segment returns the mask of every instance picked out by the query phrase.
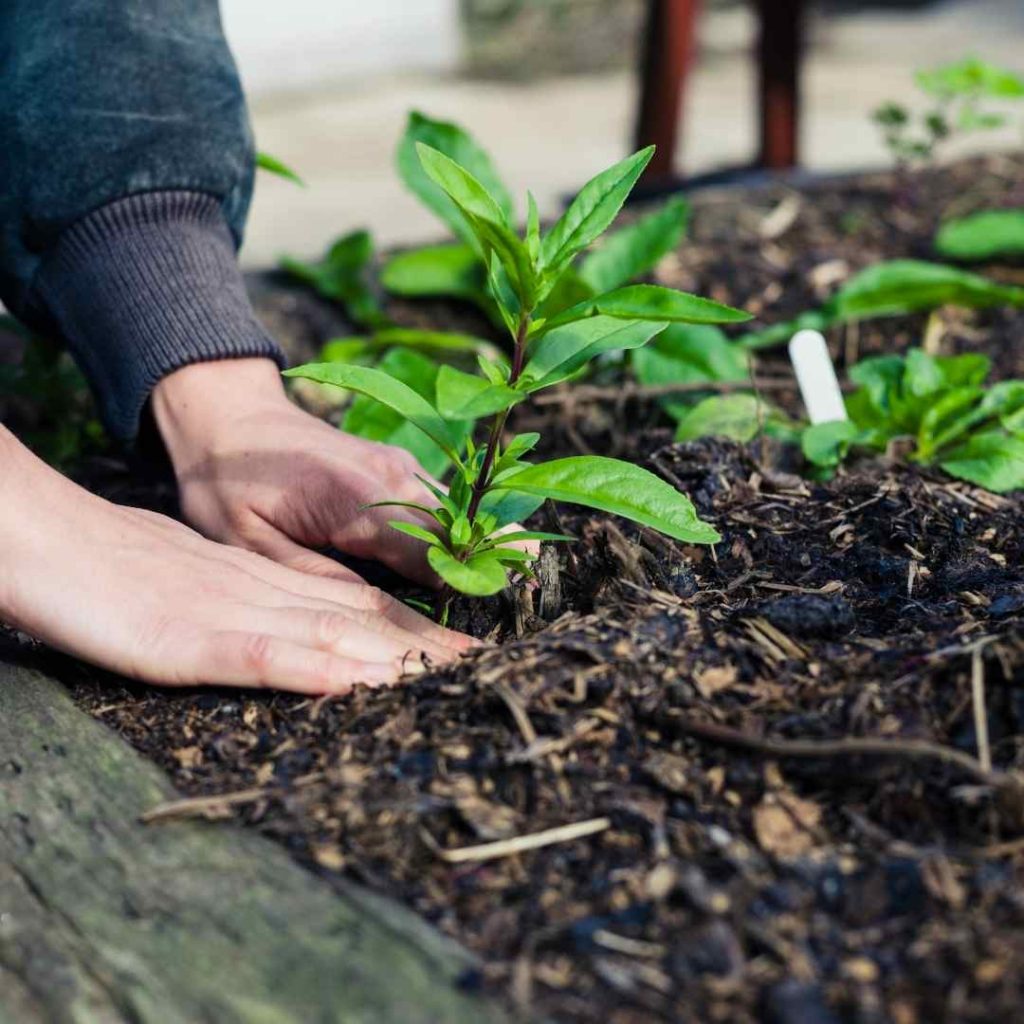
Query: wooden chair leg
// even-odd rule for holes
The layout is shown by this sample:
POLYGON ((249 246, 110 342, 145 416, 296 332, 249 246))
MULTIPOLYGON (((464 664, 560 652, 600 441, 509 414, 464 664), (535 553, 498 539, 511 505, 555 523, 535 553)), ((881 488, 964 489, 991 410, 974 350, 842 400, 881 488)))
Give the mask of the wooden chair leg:
POLYGON ((675 170, 675 158, 686 78, 692 64, 697 20, 702 0, 649 0, 648 15, 641 72, 641 98, 635 138, 638 148, 655 143, 657 150, 644 176, 649 180, 670 178, 675 170))
POLYGON ((784 170, 797 166, 799 159, 800 75, 806 7, 805 0, 757 0, 760 22, 758 53, 760 105, 760 166, 773 170, 784 170))

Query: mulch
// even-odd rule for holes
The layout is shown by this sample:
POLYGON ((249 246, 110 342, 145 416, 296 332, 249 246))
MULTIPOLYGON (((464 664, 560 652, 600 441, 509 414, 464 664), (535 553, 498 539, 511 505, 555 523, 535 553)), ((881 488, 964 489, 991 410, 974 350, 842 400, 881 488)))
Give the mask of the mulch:
MULTIPOLYGON (((495 642, 451 668, 429 671, 407 686, 328 700, 220 691, 160 691, 82 673, 73 690, 80 703, 168 770, 189 801, 156 814, 234 817, 273 837, 324 877, 351 876, 406 903, 481 957, 462 983, 502 997, 527 1018, 618 1024, 646 1021, 898 1024, 1019 1021, 1024 1001, 1024 792, 1015 773, 1024 769, 1024 504, 881 459, 860 463, 827 484, 802 480, 791 450, 706 441, 677 446, 657 404, 642 397, 521 409, 518 428, 546 428, 549 452, 599 451, 633 458, 687 491, 724 537, 714 550, 690 548, 609 516, 562 507, 558 521, 579 543, 543 555, 540 586, 457 606, 455 623, 495 642)), ((691 241, 659 268, 657 280, 752 308, 769 323, 818 301, 837 278, 886 256, 927 256, 936 223, 950 212, 1019 200, 1024 160, 1000 156, 906 179, 884 175, 699 198, 691 241)), ((926 329, 941 352, 986 351, 1002 376, 1022 375, 1021 312, 994 311, 896 319, 832 333, 837 363, 918 343, 926 329)), ((81 470, 98 491, 166 508, 173 494, 108 459, 81 470)), ((263 283, 266 315, 308 337, 316 303, 263 283)), ((395 304, 397 319, 482 329, 464 309, 395 304)), ((779 356, 764 355, 761 372, 784 373, 779 356)), ((1006 280, 1021 280, 1021 267, 993 268, 1006 280)))

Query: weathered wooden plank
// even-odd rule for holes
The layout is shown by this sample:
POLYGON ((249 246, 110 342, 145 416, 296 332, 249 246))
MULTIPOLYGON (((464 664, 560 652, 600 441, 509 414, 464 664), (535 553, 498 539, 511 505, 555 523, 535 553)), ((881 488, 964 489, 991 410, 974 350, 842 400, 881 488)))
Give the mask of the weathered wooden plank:
POLYGON ((166 1024, 327 1024, 331 1022, 477 1022, 499 1019, 496 1009, 457 990, 455 980, 469 963, 468 955, 402 908, 356 888, 341 893, 297 865, 271 841, 232 826, 192 822, 143 827, 138 814, 175 795, 163 775, 99 723, 76 709, 61 686, 38 672, 0 662, 0 1023, 112 1024, 124 1021, 166 1024))

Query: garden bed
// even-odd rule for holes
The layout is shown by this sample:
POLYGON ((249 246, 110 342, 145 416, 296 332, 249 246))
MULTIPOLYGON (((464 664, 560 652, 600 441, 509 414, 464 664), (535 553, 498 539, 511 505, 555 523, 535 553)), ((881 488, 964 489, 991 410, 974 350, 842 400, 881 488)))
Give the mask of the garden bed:
MULTIPOLYGON (((223 691, 162 692, 83 675, 75 699, 171 772, 180 790, 193 795, 248 795, 205 807, 205 813, 233 814, 281 842, 318 872, 348 874, 400 899, 480 955, 485 966, 463 982, 502 995, 532 1019, 823 1022, 1012 1021, 1024 1003, 1024 891, 1020 884, 1024 797, 1004 771, 1024 760, 1023 503, 878 459, 823 485, 801 480, 789 449, 706 441, 676 446, 655 401, 608 392, 580 400, 568 389, 557 403, 515 410, 517 430, 544 424, 551 455, 590 451, 633 459, 685 490, 725 538, 713 551, 686 548, 651 531, 600 515, 562 509, 559 526, 582 541, 543 559, 539 589, 457 606, 455 623, 499 643, 402 688, 325 701, 223 691), (551 844, 515 853, 524 836, 551 844)), ((698 198, 691 240, 660 266, 657 281, 740 306, 771 323, 817 304, 836 281, 883 257, 927 257, 939 221, 1019 194, 1024 160, 1002 156, 904 180, 885 175, 698 198)), ((885 320, 833 334, 837 364, 923 342, 942 353, 985 352, 1001 377, 1024 376, 1024 313, 998 310, 885 320)), ((263 280, 260 305, 302 358, 336 326, 318 300, 263 280)), ((109 459, 82 467, 80 477, 116 499, 173 509, 172 488, 109 459)), ((439 303, 391 307, 400 322, 482 331, 475 313, 439 303)), ((764 353, 757 372, 776 379, 786 368, 778 354, 764 353)), ((989 274, 1020 283, 1024 270, 1002 266, 989 274)), ((798 413, 794 389, 771 397, 798 413)))

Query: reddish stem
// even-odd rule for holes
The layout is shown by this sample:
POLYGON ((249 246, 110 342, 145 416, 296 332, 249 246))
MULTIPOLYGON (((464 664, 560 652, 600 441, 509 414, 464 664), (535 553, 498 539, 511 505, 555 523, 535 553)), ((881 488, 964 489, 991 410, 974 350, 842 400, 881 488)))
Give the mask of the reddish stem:
MULTIPOLYGON (((501 437, 508 415, 508 409, 496 414, 492 423, 483 461, 474 488, 467 514, 470 525, 474 522, 481 501, 488 488, 501 437)), ((509 384, 514 385, 521 375, 525 361, 526 343, 530 322, 530 315, 523 315, 520 319, 516 335, 509 384)))

